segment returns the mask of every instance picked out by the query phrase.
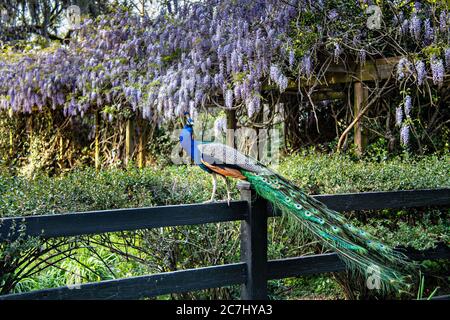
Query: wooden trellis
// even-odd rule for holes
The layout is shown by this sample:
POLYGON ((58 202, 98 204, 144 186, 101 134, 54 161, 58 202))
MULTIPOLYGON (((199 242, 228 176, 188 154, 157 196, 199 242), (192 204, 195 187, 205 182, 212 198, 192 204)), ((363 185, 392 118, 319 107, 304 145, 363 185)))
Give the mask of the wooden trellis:
MULTIPOLYGON (((361 123, 368 101, 368 89, 370 84, 374 82, 388 79, 392 76, 394 68, 400 59, 400 57, 393 57, 371 61, 368 61, 363 65, 355 63, 330 65, 323 78, 319 79, 312 78, 308 79, 300 79, 299 82, 290 82, 287 89, 283 94, 286 95, 297 95, 299 87, 306 88, 310 87, 314 85, 315 89, 311 98, 314 102, 326 100, 344 99, 348 96, 345 92, 337 90, 336 86, 342 84, 352 84, 354 93, 353 100, 353 111, 355 123, 352 127, 354 134, 354 142, 357 147, 357 151, 362 153, 366 139, 361 123)), ((139 167, 145 166, 145 145, 146 141, 145 134, 145 125, 138 116, 126 121, 125 128, 125 142, 124 163, 127 164, 135 157, 139 167)), ((93 114, 95 124, 94 155, 96 169, 101 167, 101 147, 100 128, 102 123, 99 111, 93 114)), ((227 136, 226 140, 228 145, 235 147, 234 131, 237 124, 235 110, 230 110, 226 112, 227 120, 227 129, 233 129, 227 131, 227 136)), ((27 125, 30 140, 33 133, 33 118, 29 117, 27 125)), ((14 140, 11 134, 10 140, 11 150, 12 154, 14 140)))
MULTIPOLYGON (((347 95, 343 92, 333 90, 333 86, 341 84, 352 84, 354 93, 353 100, 353 107, 355 124, 353 125, 354 135, 354 142, 357 147, 357 152, 362 154, 367 139, 362 128, 361 119, 366 107, 368 103, 368 84, 377 81, 387 80, 391 78, 395 67, 402 57, 392 57, 368 61, 362 65, 355 62, 347 65, 341 64, 330 65, 322 80, 313 77, 309 79, 300 79, 300 82, 290 81, 287 89, 284 94, 298 94, 299 87, 303 87, 307 88, 318 84, 317 89, 311 97, 313 101, 319 101, 335 99, 345 99, 347 95)), ((235 112, 227 112, 227 129, 233 129, 236 125, 235 112)), ((227 144, 234 147, 233 137, 227 135, 227 144)))

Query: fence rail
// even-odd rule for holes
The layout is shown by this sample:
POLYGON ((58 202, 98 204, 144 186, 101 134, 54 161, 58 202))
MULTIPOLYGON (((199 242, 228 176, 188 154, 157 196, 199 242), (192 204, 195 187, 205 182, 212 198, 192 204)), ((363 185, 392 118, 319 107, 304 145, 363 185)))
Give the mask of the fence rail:
MULTIPOLYGON (((49 215, 5 218, 0 219, 0 241, 11 241, 21 236, 39 236, 45 238, 51 238, 163 227, 189 225, 241 220, 241 262, 237 263, 112 280, 84 284, 74 287, 62 287, 0 296, 0 300, 21 299, 134 299, 234 285, 242 285, 241 298, 246 299, 267 299, 267 280, 314 274, 345 271, 345 266, 336 254, 332 253, 267 261, 267 217, 280 215, 265 200, 258 197, 247 183, 241 183, 239 187, 241 192, 241 201, 232 201, 229 207, 226 203, 217 203, 125 209, 49 215)), ((450 206, 450 189, 375 192, 314 196, 318 200, 337 211, 371 210, 436 206, 450 206)), ((404 252, 414 260, 437 259, 450 259, 450 249, 444 244, 433 249, 422 251, 408 249, 404 252)))

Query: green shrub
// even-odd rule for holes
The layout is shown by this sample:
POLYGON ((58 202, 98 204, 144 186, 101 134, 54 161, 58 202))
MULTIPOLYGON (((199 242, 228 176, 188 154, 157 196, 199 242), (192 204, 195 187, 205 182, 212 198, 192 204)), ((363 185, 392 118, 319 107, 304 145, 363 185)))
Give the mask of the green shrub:
MULTIPOLYGON (((21 177, 12 177, 5 174, 0 175, 0 217, 47 214, 119 208, 203 202, 209 198, 211 189, 211 177, 195 166, 168 166, 140 169, 130 168, 126 170, 112 169, 98 172, 88 168, 73 171, 58 177, 39 176, 31 180, 21 177)), ((84 238, 80 243, 80 247, 95 248, 99 256, 90 259, 91 253, 82 248, 75 251, 78 262, 61 261, 58 266, 65 270, 79 269, 81 260, 93 270, 83 272, 83 282, 149 273, 161 272, 234 262, 239 260, 239 223, 219 223, 198 226, 166 228, 119 233, 84 238), (98 261, 105 261, 116 272, 101 267, 98 261)), ((449 187, 450 158, 431 156, 420 158, 395 158, 384 162, 356 161, 344 155, 326 155, 311 153, 302 153, 284 159, 277 170, 310 193, 337 193, 380 190, 392 190, 449 187)), ((419 249, 431 247, 436 241, 449 241, 448 210, 388 210, 377 213, 364 213, 362 221, 357 222, 389 244, 413 246, 419 249)), ((286 216, 269 219, 269 259, 323 252, 324 248, 306 236, 295 219, 286 216)), ((321 297, 325 295, 336 297, 343 296, 336 289, 336 282, 325 276, 271 282, 271 295, 276 298, 289 297, 294 298, 307 296, 305 292, 311 291, 312 296, 321 297), (293 286, 288 290, 282 290, 288 286, 293 286)), ((21 280, 14 290, 23 291, 65 284, 72 284, 73 276, 52 268, 21 280)), ((233 287, 180 295, 184 298, 231 298, 238 296, 238 289, 233 287)), ((224 184, 219 182, 218 199, 224 199, 226 194, 224 184)), ((362 218, 359 214, 349 213, 349 217, 362 218)), ((234 188, 233 197, 238 199, 238 191, 234 188)), ((4 252, 6 245, 2 245, 0 252, 4 252)))
POLYGON ((381 162, 376 162, 365 160, 355 161, 346 155, 328 155, 313 153, 303 153, 288 157, 280 164, 279 172, 288 177, 299 186, 305 188, 308 192, 316 194, 321 193, 327 193, 331 194, 338 193, 374 191, 408 190, 446 187, 450 187, 450 156, 430 156, 419 158, 398 157, 381 162))

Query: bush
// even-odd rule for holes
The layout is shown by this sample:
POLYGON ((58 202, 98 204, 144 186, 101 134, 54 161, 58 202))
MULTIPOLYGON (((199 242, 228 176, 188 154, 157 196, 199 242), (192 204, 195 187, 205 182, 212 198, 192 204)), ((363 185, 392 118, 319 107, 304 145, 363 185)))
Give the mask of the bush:
POLYGON ((430 156, 418 158, 398 157, 381 162, 366 160, 355 161, 347 155, 328 155, 306 152, 288 157, 280 164, 279 172, 289 178, 299 186, 305 188, 308 192, 316 194, 321 193, 327 193, 331 194, 338 193, 355 192, 378 191, 404 190, 450 187, 450 156, 430 156))
MULTIPOLYGON (((31 180, 18 176, 9 176, 5 173, 0 174, 0 217, 26 215, 61 213, 69 211, 83 211, 131 207, 203 202, 209 198, 211 190, 211 179, 209 175, 197 167, 183 165, 138 169, 130 167, 126 170, 118 169, 110 169, 98 172, 91 168, 78 169, 57 177, 39 176, 31 180)), ((446 187, 450 187, 450 156, 431 156, 420 158, 396 158, 384 162, 356 161, 345 155, 326 155, 314 153, 303 153, 288 157, 279 164, 277 171, 311 194, 334 193, 420 189, 446 187)), ((226 194, 224 184, 218 183, 218 198, 225 198, 226 194)), ((236 188, 232 196, 239 197, 236 188)))
MULTIPOLYGON (((92 169, 75 170, 59 177, 39 176, 32 180, 0 174, 0 217, 46 214, 119 208, 203 202, 209 198, 211 187, 210 177, 199 168, 191 166, 169 166, 142 169, 128 168, 127 170, 113 169, 97 172, 92 169)), ((81 281, 88 281, 166 271, 235 262, 239 259, 239 223, 218 223, 198 226, 167 228, 118 233, 76 239, 81 247, 97 248, 100 259, 89 260, 86 251, 78 251, 75 255, 88 264, 94 264, 92 268, 98 276, 87 276, 81 281), (114 272, 99 267, 98 262, 104 259, 114 272), (112 259, 111 252, 120 257, 112 259)), ((355 161, 346 156, 303 153, 286 158, 279 166, 278 171, 310 193, 336 193, 381 190, 392 190, 449 187, 450 157, 396 158, 382 163, 367 161, 355 161)), ((393 210, 376 214, 364 213, 364 224, 366 228, 391 245, 410 245, 420 249, 432 246, 435 242, 449 239, 448 212, 436 210, 393 210), (408 219, 410 212, 419 213, 421 218, 413 220, 408 219)), ((323 248, 306 236, 296 221, 288 216, 269 219, 269 259, 323 252, 323 248)), ((271 296, 276 297, 303 297, 312 291, 313 295, 323 297, 325 293, 336 298, 336 283, 323 276, 310 279, 290 279, 271 283, 271 296), (288 284, 293 290, 283 290, 288 284)), ((40 274, 24 278, 14 290, 18 291, 42 288, 51 283, 73 283, 73 276, 47 269, 40 274), (57 281, 52 281, 47 277, 56 277, 57 281)), ((239 291, 234 287, 180 295, 184 298, 235 298, 239 291)), ((226 197, 224 184, 219 182, 218 199, 226 197)), ((59 267, 74 270, 74 265, 67 262, 60 262, 59 267)), ((233 197, 238 198, 238 193, 234 187, 233 197)), ((357 218, 362 216, 350 213, 350 217, 357 218)), ((91 271, 83 274, 95 274, 91 271)), ((65 241, 62 246, 69 245, 65 241)))

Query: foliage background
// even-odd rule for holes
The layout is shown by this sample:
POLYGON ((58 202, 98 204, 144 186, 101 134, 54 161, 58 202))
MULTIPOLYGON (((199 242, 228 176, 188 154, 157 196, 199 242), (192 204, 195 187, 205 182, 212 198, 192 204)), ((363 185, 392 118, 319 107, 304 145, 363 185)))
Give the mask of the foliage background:
MULTIPOLYGON (((202 202, 209 197, 210 183, 206 174, 192 166, 172 166, 169 160, 174 143, 169 135, 182 124, 180 118, 186 110, 205 125, 225 125, 223 116, 233 110, 237 113, 238 127, 284 129, 284 158, 278 171, 311 194, 450 187, 449 126, 450 15, 447 1, 300 1, 252 0, 156 1, 158 10, 150 10, 149 1, 120 1, 50 0, 28 1, 4 0, 0 5, 8 14, 6 22, 2 10, 0 31, 0 217, 63 213, 67 212, 202 202), (343 94, 348 98, 314 100, 315 94, 322 93, 326 70, 346 66, 346 73, 383 57, 401 57, 389 81, 367 83, 371 107, 361 118, 368 144, 362 156, 356 153, 350 126, 355 116, 352 106, 353 86, 347 83, 324 89, 343 94), (136 156, 139 138, 148 156, 143 169, 136 169, 133 162, 125 164, 125 133, 129 123, 134 123, 135 148, 131 152, 136 156), (66 30, 64 8, 70 3, 82 7, 83 21, 81 31, 66 30), (382 30, 367 30, 365 9, 371 4, 378 4, 384 12, 382 30), (102 170, 92 169, 97 144, 102 170), (343 149, 345 154, 331 153, 343 149)), ((167 228, 43 241, 38 239, 0 244, 0 293, 16 292, 238 261, 238 223, 222 223, 202 226, 167 228)), ((414 210, 385 210, 377 212, 348 212, 347 216, 390 245, 408 245, 420 249, 432 247, 437 242, 449 243, 449 210, 419 208, 414 210)), ((325 275, 273 281, 269 284, 271 298, 374 298, 345 276, 325 275)), ((269 258, 277 258, 324 252, 324 248, 307 238, 295 221, 283 216, 269 220, 269 258)), ((449 293, 449 262, 424 262, 427 290, 440 286, 438 294, 449 293)), ((238 288, 232 287, 161 298, 234 298, 238 296, 238 288)), ((219 195, 225 197, 224 185, 219 186, 219 195)))
MULTIPOLYGON (((72 244, 71 257, 29 277, 25 271, 16 277, 21 278, 12 290, 18 292, 76 283, 78 281, 85 282, 226 263, 237 262, 239 258, 239 223, 221 223, 197 226, 169 228, 109 234, 100 236, 66 239, 60 243, 43 243, 44 247, 56 246, 57 250, 62 251, 72 244)), ((202 202, 209 198, 210 184, 209 177, 198 168, 190 166, 167 166, 163 168, 127 169, 112 169, 98 172, 89 168, 81 169, 53 178, 43 175, 32 180, 16 176, 9 176, 5 173, 0 176, 1 216, 32 215, 119 208, 202 202)), ((355 160, 346 155, 327 155, 310 152, 305 152, 285 159, 277 169, 311 194, 450 187, 448 156, 430 156, 419 158, 399 157, 381 162, 355 160)), ((387 210, 376 212, 351 212, 346 215, 390 245, 405 245, 421 249, 433 247, 438 241, 446 243, 450 240, 448 210, 431 209, 387 210)), ((273 298, 367 298, 366 293, 348 290, 348 280, 327 276, 309 277, 270 282, 270 293, 273 298)), ((289 217, 270 218, 269 225, 269 255, 271 259, 324 252, 324 248, 305 236, 298 224, 289 217)), ((431 272, 426 277, 427 290, 440 286, 438 293, 442 294, 448 291, 448 265, 427 262, 431 272)), ((237 298, 239 289, 232 287, 174 296, 175 298, 237 298)), ((219 183, 219 197, 225 198, 225 187, 219 183)), ((2 254, 8 251, 8 245, 2 245, 2 254)), ((36 256, 41 258, 49 253, 36 256)), ((239 197, 235 190, 234 198, 239 197)), ((5 274, 0 273, 4 280, 5 274)))

